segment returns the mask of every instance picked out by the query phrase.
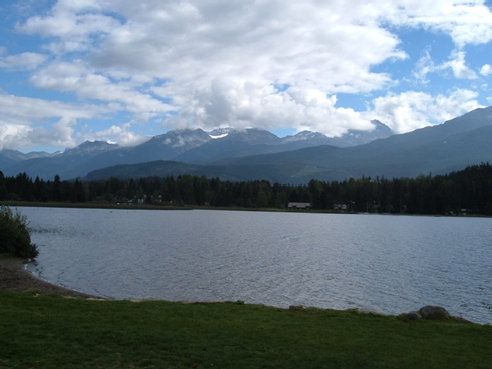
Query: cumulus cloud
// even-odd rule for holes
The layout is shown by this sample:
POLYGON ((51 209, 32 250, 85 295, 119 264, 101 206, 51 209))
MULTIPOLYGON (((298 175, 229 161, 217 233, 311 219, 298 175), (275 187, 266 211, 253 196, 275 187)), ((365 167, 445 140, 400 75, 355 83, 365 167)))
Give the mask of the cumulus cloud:
POLYGON ((0 56, 0 68, 4 68, 10 70, 31 70, 35 69, 40 65, 47 59, 47 55, 37 53, 29 52, 25 52, 19 54, 11 55, 3 56, 5 57, 0 56))
POLYGON ((102 12, 102 2, 95 0, 76 1, 66 0, 59 0, 53 7, 47 16, 31 16, 25 23, 17 25, 17 30, 29 34, 35 34, 47 37, 56 37, 57 41, 52 42, 45 46, 47 49, 58 54, 68 52, 81 51, 89 49, 93 46, 92 39, 99 37, 103 34, 108 32, 119 24, 119 21, 113 17, 106 15, 102 12))
POLYGON ((485 64, 481 67, 480 74, 484 76, 488 76, 492 74, 492 66, 489 64, 485 64))
POLYGON ((404 24, 415 27, 415 26, 442 32, 451 36, 456 46, 461 49, 468 44, 484 44, 492 40, 492 13, 483 0, 457 0, 453 1, 443 0, 435 0, 431 2, 415 0, 405 0, 401 1, 395 1, 393 6, 388 7, 389 13, 388 18, 392 20, 395 24, 404 24))
POLYGON ((29 142, 27 139, 29 134, 32 130, 29 126, 25 125, 12 124, 7 122, 1 122, 0 127, 0 150, 10 148, 16 148, 20 145, 24 145, 29 142))
POLYGON ((108 3, 105 15, 98 12, 102 5, 98 1, 81 2, 76 6, 67 1, 59 1, 49 15, 32 17, 17 28, 27 33, 39 33, 57 39, 57 43, 76 47, 60 46, 58 50, 82 50, 94 34, 100 37, 98 46, 93 48, 87 60, 95 72, 82 71, 78 62, 55 62, 32 76, 31 80, 36 87, 74 92, 82 97, 123 103, 134 113, 164 113, 173 109, 162 102, 169 100, 178 110, 178 118, 169 120, 169 126, 186 124, 191 125, 231 124, 272 127, 292 118, 294 112, 300 124, 314 128, 335 118, 334 128, 322 127, 325 132, 341 132, 339 125, 353 115, 352 126, 363 125, 358 115, 345 109, 337 110, 329 101, 337 92, 358 93, 381 88, 392 82, 389 74, 372 72, 371 67, 389 59, 403 59, 407 55, 398 48, 399 38, 377 24, 378 13, 362 6, 355 15, 350 6, 340 3, 324 6, 314 2, 288 3, 277 1, 252 3, 248 1, 230 3, 185 1, 179 3, 147 1, 137 2, 120 0, 108 3), (160 101, 128 84, 137 74, 147 81, 161 81, 150 90, 159 94, 160 101), (311 100, 304 98, 314 90, 322 94, 324 99, 311 100), (109 10, 125 18, 126 22, 108 19, 109 10), (276 91, 274 84, 290 85, 287 92, 276 91))
POLYGON ((0 149, 7 148, 11 148, 16 149, 23 146, 31 146, 34 142, 37 144, 48 144, 61 147, 70 147, 76 144, 73 135, 73 127, 78 120, 90 119, 104 114, 108 112, 108 108, 92 105, 80 105, 49 101, 39 99, 15 96, 0 91, 0 110, 3 114, 0 118, 0 149))
POLYGON ((32 126, 27 136, 27 140, 31 142, 34 141, 42 145, 47 145, 61 147, 72 147, 76 145, 74 134, 74 127, 77 123, 77 121, 74 117, 66 116, 62 116, 48 127, 44 126, 32 126))
POLYGON ((373 109, 365 114, 372 116, 388 125, 391 129, 398 133, 403 133, 434 124, 438 124, 472 110, 481 107, 477 100, 478 94, 476 91, 457 89, 450 94, 445 96, 441 94, 434 96, 426 93, 414 91, 409 91, 398 94, 391 94, 381 97, 375 99, 373 109))
POLYGON ((132 122, 128 122, 120 125, 113 125, 106 129, 95 132, 90 131, 79 134, 79 138, 83 141, 90 140, 94 140, 105 141, 119 144, 121 146, 134 146, 141 143, 145 142, 150 138, 146 136, 134 133, 132 130, 132 122))
POLYGON ((169 112, 173 109, 167 104, 154 98, 148 94, 142 93, 135 89, 135 86, 127 81, 113 81, 108 77, 100 73, 96 73, 89 70, 83 65, 77 62, 70 63, 57 61, 38 71, 32 75, 31 81, 36 87, 60 91, 67 91, 76 93, 80 98, 91 99, 107 102, 122 103, 128 111, 138 114, 144 114, 148 117, 156 114, 169 112))
POLYGON ((200 90, 191 95, 184 95, 175 99, 175 103, 179 105, 180 114, 170 119, 168 123, 179 129, 188 126, 194 121, 196 126, 210 128, 225 125, 241 128, 257 126, 269 129, 274 129, 282 124, 295 127, 299 130, 307 129, 324 133, 329 136, 339 136, 349 129, 368 129, 372 127, 369 121, 362 118, 360 114, 352 109, 335 107, 337 100, 336 95, 327 96, 323 91, 313 88, 290 87, 280 92, 274 85, 266 85, 261 81, 256 84, 250 81, 223 79, 213 80, 209 89, 200 90))
POLYGON ((368 126, 354 110, 336 108, 332 98, 337 92, 355 93, 371 91, 388 85, 392 80, 388 74, 371 72, 371 67, 389 59, 404 59, 407 55, 398 48, 399 39, 385 29, 374 24, 375 15, 361 13, 358 17, 347 17, 350 9, 340 3, 327 8, 311 2, 290 3, 274 1, 267 3, 238 2, 224 7, 215 2, 186 2, 161 4, 152 14, 130 2, 119 2, 119 11, 135 21, 123 25, 108 36, 99 51, 93 54, 93 63, 102 69, 111 69, 117 62, 120 69, 133 73, 148 73, 165 80, 163 85, 154 87, 153 91, 163 98, 170 98, 179 115, 168 120, 167 127, 232 125, 238 127, 257 126, 269 128, 287 124, 320 131, 332 135, 338 135, 353 127, 368 126), (274 85, 289 85, 287 91, 278 91, 274 85), (147 56, 143 58, 131 57, 134 53, 147 56), (318 95, 316 99, 307 98, 314 92, 318 95))
POLYGON ((104 39, 102 46, 93 56, 93 62, 100 68, 112 68, 116 65, 129 73, 147 73, 182 84, 187 83, 193 88, 209 85, 218 78, 228 77, 235 79, 285 83, 315 87, 323 86, 324 90, 331 93, 369 91, 383 86, 390 80, 388 75, 371 72, 370 67, 390 58, 401 58, 405 55, 397 48, 399 40, 384 28, 366 24, 352 23, 339 15, 334 15, 329 7, 320 7, 310 2, 295 4, 275 1, 268 5, 264 3, 236 2, 232 5, 222 6, 215 2, 196 2, 162 3, 151 14, 143 7, 133 5, 129 2, 119 2, 119 10, 133 20, 116 29, 104 39), (137 59, 135 55, 146 55, 137 59), (336 24, 329 21, 336 18, 336 24))

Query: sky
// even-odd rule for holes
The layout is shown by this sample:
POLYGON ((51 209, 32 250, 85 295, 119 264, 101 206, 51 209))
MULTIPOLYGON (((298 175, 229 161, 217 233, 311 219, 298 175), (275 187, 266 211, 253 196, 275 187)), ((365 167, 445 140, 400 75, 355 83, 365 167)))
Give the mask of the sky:
POLYGON ((372 130, 371 120, 378 119, 399 134, 442 122, 477 108, 492 105, 492 1, 470 0, 306 0, 300 1, 256 0, 173 0, 1 0, 0 5, 0 148, 24 151, 54 151, 75 146, 87 140, 103 140, 129 146, 174 129, 232 127, 240 129, 252 127, 266 129, 283 136, 305 130, 320 132, 332 137, 342 135, 350 129, 372 130))

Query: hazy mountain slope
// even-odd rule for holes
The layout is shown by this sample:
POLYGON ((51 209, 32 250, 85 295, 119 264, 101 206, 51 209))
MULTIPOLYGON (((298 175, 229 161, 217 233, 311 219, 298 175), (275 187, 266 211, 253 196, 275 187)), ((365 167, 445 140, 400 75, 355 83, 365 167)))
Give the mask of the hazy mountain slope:
POLYGON ((353 147, 341 148, 326 145, 285 152, 219 160, 212 165, 201 166, 200 174, 238 180, 265 179, 273 182, 290 183, 305 183, 314 178, 325 180, 342 180, 351 177, 371 176, 398 177, 413 177, 422 174, 438 174, 464 168, 469 165, 487 161, 492 162, 492 108, 479 109, 439 125, 422 129, 409 133, 378 140, 367 144, 353 147))
POLYGON ((211 139, 203 130, 181 130, 169 132, 163 135, 156 136, 141 144, 133 147, 121 147, 101 141, 85 142, 74 148, 65 150, 64 152, 52 157, 48 157, 4 162, 0 161, 1 169, 7 175, 15 175, 20 172, 24 172, 33 177, 38 176, 45 179, 52 179, 56 174, 60 175, 63 179, 67 179, 85 176, 88 172, 113 165, 138 163, 162 159, 169 160, 189 149, 198 146, 211 139))
POLYGON ((242 178, 253 179, 262 178, 281 183, 306 183, 313 178, 324 180, 343 180, 351 177, 356 178, 364 176, 393 178, 394 177, 415 177, 421 174, 442 174, 461 169, 469 165, 492 161, 492 126, 480 128, 469 132, 449 136, 447 140, 438 145, 434 144, 423 145, 416 148, 408 148, 404 150, 378 151, 371 149, 359 147, 355 150, 350 150, 325 146, 303 149, 286 153, 282 153, 243 158, 220 164, 228 168, 229 173, 242 173, 242 178))
POLYGON ((15 175, 20 172, 25 172, 32 177, 38 176, 45 179, 51 179, 57 174, 66 179, 85 176, 88 172, 106 167, 123 164, 133 164, 160 160, 171 161, 180 161, 188 163, 212 164, 218 160, 254 155, 287 151, 326 144, 333 144, 337 146, 350 146, 357 142, 366 142, 374 138, 388 135, 389 128, 380 123, 375 121, 375 129, 371 131, 350 131, 341 137, 330 138, 320 133, 306 131, 300 132, 295 135, 281 138, 265 130, 257 129, 236 130, 229 128, 218 129, 211 132, 206 132, 200 129, 190 129, 170 131, 162 135, 155 136, 143 143, 133 147, 121 147, 100 141, 92 142, 86 142, 72 149, 68 149, 61 153, 52 154, 42 153, 34 153, 24 154, 20 152, 6 150, 0 151, 0 169, 7 175, 15 175))
POLYGON ((410 132, 405 134, 395 135, 383 140, 376 140, 367 144, 369 148, 373 148, 378 151, 387 150, 396 150, 413 149, 431 144, 435 144, 445 140, 450 136, 472 131, 478 128, 492 125, 492 107, 480 108, 461 116, 447 121, 442 124, 427 127, 410 132))
POLYGON ((123 164, 97 170, 91 172, 84 178, 87 180, 94 180, 105 179, 110 177, 127 178, 149 177, 156 176, 160 177, 165 176, 177 176, 185 174, 194 174, 198 173, 201 167, 183 163, 170 161, 155 161, 136 164, 123 164))
POLYGON ((18 161, 13 165, 5 167, 5 175, 15 175, 21 172, 26 172, 29 176, 34 177, 38 176, 45 179, 52 179, 57 174, 65 178, 74 178, 90 170, 94 169, 92 165, 93 159, 102 153, 116 150, 120 148, 116 145, 101 141, 91 142, 87 141, 72 149, 68 149, 64 152, 51 157, 42 157, 18 161))
POLYGON ((38 158, 43 158, 54 157, 60 153, 55 153, 51 154, 46 152, 37 152, 23 153, 19 151, 5 149, 0 151, 0 169, 5 168, 11 167, 19 162, 26 160, 38 158))
POLYGON ((232 166, 250 164, 256 162, 272 167, 295 161, 301 169, 292 170, 289 177, 278 178, 283 181, 299 181, 304 182, 313 177, 323 179, 344 179, 348 177, 373 176, 384 176, 389 177, 412 176, 430 173, 437 174, 486 161, 492 161, 492 108, 477 110, 438 126, 430 127, 405 134, 393 136, 364 145, 334 150, 333 147, 323 146, 298 150, 294 152, 275 154, 222 161, 217 164, 232 166))
POLYGON ((148 141, 129 149, 129 157, 131 157, 133 162, 141 162, 153 160, 168 160, 173 159, 185 152, 205 144, 211 140, 210 136, 204 131, 200 129, 194 130, 183 130, 171 131, 165 134, 153 137, 148 141))
MULTIPOLYGON (((104 153, 94 158, 91 171, 109 166, 123 164, 131 164, 162 160, 173 160, 180 154, 186 151, 199 146, 211 140, 210 136, 200 128, 195 130, 179 130, 167 132, 166 134, 155 136, 143 143, 133 147, 127 147, 104 153)), ((85 175, 89 171, 86 171, 78 175, 85 175)))
POLYGON ((17 153, 22 154, 22 153, 16 151, 10 150, 4 150, 0 151, 0 170, 5 172, 5 168, 8 168, 14 165, 21 160, 25 160, 26 159, 21 159, 17 153))
MULTIPOLYGON (((231 164, 221 163, 202 165, 195 165, 180 163, 157 162, 115 166, 101 169, 88 174, 86 179, 100 179, 114 176, 124 178, 135 177, 158 176, 163 177, 182 174, 203 175, 210 177, 218 177, 224 180, 242 181, 247 180, 264 179, 272 182, 291 183, 298 183, 304 181, 303 177, 311 173, 315 173, 326 168, 320 167, 315 163, 316 156, 320 160, 325 157, 327 150, 338 151, 343 149, 329 146, 306 149, 314 153, 312 157, 314 161, 312 164, 298 158, 299 150, 267 155, 250 156, 238 159, 238 163, 231 164)), ((341 176, 351 174, 342 169, 341 176)))

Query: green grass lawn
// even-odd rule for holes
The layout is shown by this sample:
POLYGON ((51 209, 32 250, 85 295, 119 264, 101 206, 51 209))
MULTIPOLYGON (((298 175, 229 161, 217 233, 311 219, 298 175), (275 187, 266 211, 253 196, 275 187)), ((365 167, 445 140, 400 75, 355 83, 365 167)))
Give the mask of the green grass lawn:
POLYGON ((338 311, 311 309, 295 311, 260 306, 229 303, 205 304, 186 304, 157 301, 134 302, 126 301, 96 301, 0 291, 0 368, 297 368, 492 368, 492 327, 488 325, 425 321, 405 322, 392 317, 363 314, 351 311, 338 311))

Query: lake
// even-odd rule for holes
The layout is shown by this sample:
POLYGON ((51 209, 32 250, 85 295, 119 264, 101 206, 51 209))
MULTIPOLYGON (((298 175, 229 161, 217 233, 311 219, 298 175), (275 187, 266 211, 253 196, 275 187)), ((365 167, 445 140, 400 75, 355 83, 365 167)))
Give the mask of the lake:
POLYGON ((428 304, 444 306, 452 314, 480 323, 492 323, 492 255, 492 218, 481 218, 299 213, 193 210, 174 211, 85 209, 23 207, 18 210, 29 219, 33 242, 37 244, 40 252, 37 262, 28 266, 30 271, 44 280, 90 294, 119 299, 162 299, 174 301, 241 301, 283 307, 299 305, 338 309, 355 308, 389 314, 407 312, 428 304))

